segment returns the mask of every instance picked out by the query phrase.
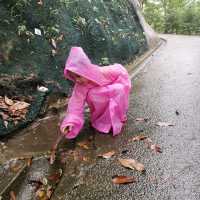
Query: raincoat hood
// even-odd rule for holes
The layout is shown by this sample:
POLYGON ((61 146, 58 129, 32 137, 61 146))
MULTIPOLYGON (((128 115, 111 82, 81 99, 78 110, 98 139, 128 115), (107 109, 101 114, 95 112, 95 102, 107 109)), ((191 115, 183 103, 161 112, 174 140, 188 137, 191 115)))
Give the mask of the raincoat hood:
POLYGON ((90 60, 81 47, 72 47, 69 54, 68 58, 65 65, 64 73, 65 77, 73 81, 74 81, 73 79, 68 72, 70 71, 79 75, 101 86, 105 84, 106 84, 107 80, 106 79, 101 71, 100 67, 97 65, 92 64, 90 60))

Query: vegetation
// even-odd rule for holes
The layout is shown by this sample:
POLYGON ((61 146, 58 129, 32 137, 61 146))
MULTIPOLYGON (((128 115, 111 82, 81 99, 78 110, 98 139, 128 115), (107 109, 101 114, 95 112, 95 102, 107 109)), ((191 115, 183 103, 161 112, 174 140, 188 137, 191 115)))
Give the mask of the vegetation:
POLYGON ((157 32, 164 33, 186 34, 187 35, 199 35, 200 33, 200 1, 198 0, 143 0, 145 1, 141 2, 144 14, 147 21, 157 32))

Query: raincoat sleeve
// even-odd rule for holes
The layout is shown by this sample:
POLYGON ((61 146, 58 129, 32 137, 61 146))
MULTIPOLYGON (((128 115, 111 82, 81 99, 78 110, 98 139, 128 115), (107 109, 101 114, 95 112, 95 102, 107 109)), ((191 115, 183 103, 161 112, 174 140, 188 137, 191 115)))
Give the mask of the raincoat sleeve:
POLYGON ((87 93, 87 89, 80 85, 76 84, 75 85, 71 98, 69 99, 67 111, 66 115, 61 124, 60 128, 61 132, 66 126, 71 125, 73 126, 71 131, 66 134, 68 135, 64 136, 69 139, 72 139, 76 137, 83 126, 84 122, 83 113, 86 97, 87 93))

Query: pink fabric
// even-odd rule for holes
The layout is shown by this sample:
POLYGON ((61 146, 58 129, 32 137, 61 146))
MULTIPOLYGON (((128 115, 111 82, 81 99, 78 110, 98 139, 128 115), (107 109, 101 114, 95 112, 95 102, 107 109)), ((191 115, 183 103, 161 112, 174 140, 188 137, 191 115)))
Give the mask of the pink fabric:
POLYGON ((92 84, 82 85, 75 83, 74 89, 71 97, 69 101, 66 116, 61 124, 61 130, 68 125, 72 123, 73 127, 72 129, 66 136, 66 138, 71 139, 76 137, 79 133, 84 123, 84 117, 83 115, 85 103, 89 106, 90 109, 91 125, 99 131, 104 133, 108 133, 112 127, 113 131, 113 135, 119 134, 126 119, 126 115, 128 108, 128 103, 129 95, 131 87, 131 82, 128 74, 125 68, 121 64, 116 64, 108 66, 100 67, 96 65, 92 64, 90 60, 84 52, 82 48, 78 47, 72 47, 68 58, 65 66, 64 73, 65 77, 74 81, 70 76, 68 70, 84 77, 89 80, 93 82, 92 84))

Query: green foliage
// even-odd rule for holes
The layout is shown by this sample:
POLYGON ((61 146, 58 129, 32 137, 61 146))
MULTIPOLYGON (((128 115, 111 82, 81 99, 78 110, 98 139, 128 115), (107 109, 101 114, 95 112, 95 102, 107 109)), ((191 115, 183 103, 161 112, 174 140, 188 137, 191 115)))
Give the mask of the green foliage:
POLYGON ((199 0, 156 0, 150 1, 152 0, 147 0, 144 4, 143 10, 147 21, 157 32, 164 33, 188 34, 199 35, 200 33, 200 4, 199 0))

